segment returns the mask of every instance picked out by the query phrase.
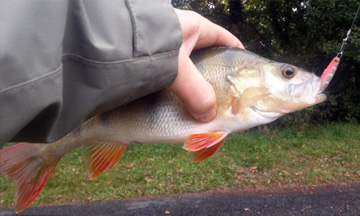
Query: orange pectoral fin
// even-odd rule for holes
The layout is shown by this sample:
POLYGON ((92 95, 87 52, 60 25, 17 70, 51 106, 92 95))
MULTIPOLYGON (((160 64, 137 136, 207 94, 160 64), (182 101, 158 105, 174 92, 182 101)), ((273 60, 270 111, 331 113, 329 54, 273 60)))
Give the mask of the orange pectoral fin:
POLYGON ((122 143, 118 143, 102 142, 104 143, 99 143, 87 145, 83 147, 83 155, 87 170, 88 170, 89 179, 92 180, 102 173, 113 168, 116 163, 120 158, 124 152, 128 144, 122 143))
POLYGON ((200 161, 204 160, 214 154, 223 144, 228 133, 224 132, 211 132, 213 133, 198 134, 194 134, 189 136, 187 141, 184 144, 183 149, 184 149, 191 152, 195 152, 193 161, 200 161))

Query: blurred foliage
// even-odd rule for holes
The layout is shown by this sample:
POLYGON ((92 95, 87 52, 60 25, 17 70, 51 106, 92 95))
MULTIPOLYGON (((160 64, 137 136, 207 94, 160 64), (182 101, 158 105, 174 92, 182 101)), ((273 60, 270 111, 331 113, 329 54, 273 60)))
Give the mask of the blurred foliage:
MULTIPOLYGON (((173 6, 177 8, 193 10, 227 29, 239 38, 248 50, 273 60, 289 63, 304 68, 320 76, 333 57, 337 55, 342 42, 354 18, 359 2, 358 0, 324 0, 320 1, 310 0, 272 0, 268 1, 256 0, 171 0, 173 6)), ((328 100, 324 103, 288 116, 277 124, 289 123, 300 124, 312 122, 326 122, 343 121, 360 122, 360 22, 358 17, 355 23, 336 75, 327 89, 328 100)))

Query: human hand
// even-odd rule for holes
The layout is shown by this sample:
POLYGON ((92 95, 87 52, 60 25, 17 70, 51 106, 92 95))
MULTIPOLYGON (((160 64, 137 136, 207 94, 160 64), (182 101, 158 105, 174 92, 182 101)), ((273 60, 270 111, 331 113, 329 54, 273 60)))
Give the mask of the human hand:
POLYGON ((207 122, 213 119, 216 115, 216 96, 213 88, 203 77, 197 69, 189 57, 192 51, 192 50, 207 47, 218 45, 232 46, 244 48, 243 44, 233 35, 223 28, 211 22, 197 13, 190 11, 175 9, 180 22, 183 34, 183 42, 180 48, 178 60, 178 72, 177 76, 169 88, 173 93, 179 97, 184 104, 188 112, 197 120, 203 122, 207 122))

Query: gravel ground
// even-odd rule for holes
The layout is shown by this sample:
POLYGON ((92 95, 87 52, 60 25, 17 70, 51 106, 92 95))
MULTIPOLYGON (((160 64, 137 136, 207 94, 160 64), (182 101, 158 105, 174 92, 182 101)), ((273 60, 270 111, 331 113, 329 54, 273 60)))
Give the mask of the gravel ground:
MULTIPOLYGON (((36 206, 30 207, 17 215, 67 215, 65 216, 92 215, 185 215, 187 216, 194 215, 198 216, 203 215, 360 215, 360 183, 343 184, 338 184, 315 186, 294 186, 266 188, 260 188, 252 190, 240 191, 217 191, 198 193, 153 197, 137 199, 119 200, 106 201, 87 204, 72 204, 45 206, 36 206)), ((15 215, 13 209, 1 209, 0 216, 15 215)))

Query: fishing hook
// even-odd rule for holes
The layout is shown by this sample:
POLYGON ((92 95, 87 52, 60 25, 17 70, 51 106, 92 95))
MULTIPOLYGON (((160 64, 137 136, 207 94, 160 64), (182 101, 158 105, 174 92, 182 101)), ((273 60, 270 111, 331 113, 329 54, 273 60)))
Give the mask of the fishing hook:
POLYGON ((359 12, 360 8, 360 3, 356 13, 350 28, 347 33, 345 38, 344 38, 338 53, 332 60, 324 71, 321 77, 321 83, 319 91, 322 92, 326 89, 333 77, 337 69, 340 62, 340 59, 343 55, 344 50, 350 35, 352 29, 359 12))

